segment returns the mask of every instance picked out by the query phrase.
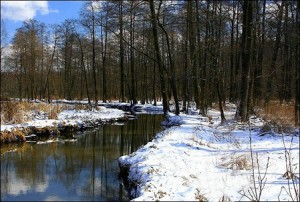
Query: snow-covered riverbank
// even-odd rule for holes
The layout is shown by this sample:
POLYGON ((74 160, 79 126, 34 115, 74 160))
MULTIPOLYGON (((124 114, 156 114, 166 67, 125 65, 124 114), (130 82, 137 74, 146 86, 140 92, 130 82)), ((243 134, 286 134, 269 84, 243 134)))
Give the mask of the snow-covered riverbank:
POLYGON ((299 193, 299 132, 282 135, 271 131, 264 131, 260 128, 265 124, 261 119, 252 117, 248 126, 233 121, 235 109, 226 111, 227 124, 220 126, 219 112, 215 110, 209 110, 210 118, 197 115, 185 115, 175 116, 170 114, 168 121, 175 125, 156 135, 155 139, 131 154, 119 158, 119 163, 122 168, 128 168, 128 178, 131 189, 130 193, 135 201, 149 201, 158 200, 193 201, 197 200, 222 201, 253 200, 261 194, 260 201, 296 200, 296 193, 299 193), (250 137, 252 141, 252 157, 251 159, 250 137), (254 184, 252 175, 254 170, 254 184), (259 189, 260 185, 265 187, 259 189), (292 175, 288 171, 292 171, 292 175))
POLYGON ((133 118, 132 114, 141 114, 145 113, 150 114, 162 114, 162 105, 154 106, 150 104, 143 105, 139 104, 132 106, 128 103, 122 103, 115 101, 107 103, 99 102, 97 107, 90 107, 86 101, 64 100, 53 100, 51 105, 39 100, 28 102, 18 105, 19 100, 15 100, 12 104, 7 103, 8 109, 1 111, 1 118, 4 118, 1 122, 1 142, 15 142, 24 141, 27 139, 31 140, 33 135, 43 136, 44 135, 54 134, 55 137, 58 131, 65 132, 71 130, 79 130, 99 126, 103 124, 121 121, 125 121, 129 118, 133 118), (60 109, 54 119, 50 117, 51 111, 56 111, 58 107, 60 109), (11 121, 5 122, 7 114, 13 114, 14 118, 9 117, 11 121), (16 112, 11 113, 9 112, 10 108, 16 112), (18 123, 14 123, 16 119, 18 123))
POLYGON ((111 121, 117 120, 125 117, 125 112, 121 110, 117 109, 109 109, 105 107, 98 107, 98 110, 65 110, 58 114, 58 119, 49 119, 45 116, 43 116, 40 112, 40 116, 35 115, 32 121, 30 121, 20 124, 1 124, 1 131, 7 130, 10 131, 13 129, 24 128, 33 126, 39 128, 46 127, 50 127, 62 125, 74 126, 79 128, 88 127, 92 124, 97 124, 97 122, 101 123, 111 121))

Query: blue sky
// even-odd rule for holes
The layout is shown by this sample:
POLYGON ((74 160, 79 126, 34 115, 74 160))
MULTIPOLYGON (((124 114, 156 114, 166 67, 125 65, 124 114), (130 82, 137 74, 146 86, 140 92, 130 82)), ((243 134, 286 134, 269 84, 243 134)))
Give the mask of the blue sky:
POLYGON ((62 22, 66 19, 73 18, 78 18, 79 12, 84 2, 85 1, 18 1, 1 1, 1 20, 3 19, 8 37, 6 44, 10 42, 14 34, 16 29, 22 26, 22 22, 28 19, 33 18, 46 24, 53 24, 62 22))

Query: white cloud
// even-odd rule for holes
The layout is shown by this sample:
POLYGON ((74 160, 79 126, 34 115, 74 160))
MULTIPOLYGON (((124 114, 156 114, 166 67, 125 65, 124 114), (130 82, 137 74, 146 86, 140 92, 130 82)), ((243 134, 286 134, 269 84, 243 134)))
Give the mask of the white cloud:
POLYGON ((15 21, 22 21, 30 19, 35 17, 37 13, 39 13, 43 15, 46 15, 52 12, 58 12, 58 10, 50 10, 48 7, 48 2, 46 1, 1 1, 1 17, 5 19, 9 19, 15 21))

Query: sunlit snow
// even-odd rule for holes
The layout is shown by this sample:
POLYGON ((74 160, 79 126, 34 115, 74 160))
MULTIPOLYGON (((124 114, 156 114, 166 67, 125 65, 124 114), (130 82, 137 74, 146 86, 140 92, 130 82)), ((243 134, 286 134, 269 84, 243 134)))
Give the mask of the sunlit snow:
POLYGON ((294 181, 299 194, 299 135, 285 134, 283 139, 281 134, 266 134, 260 136, 261 132, 259 128, 263 125, 263 120, 252 116, 248 124, 243 124, 232 121, 235 110, 226 111, 227 124, 220 125, 219 112, 215 110, 209 110, 210 119, 196 115, 184 115, 176 116, 170 113, 168 117, 169 123, 173 122, 175 125, 156 135, 155 139, 128 156, 119 157, 119 161, 122 166, 129 167, 129 180, 132 186, 131 195, 136 201, 164 200, 189 201, 201 200, 220 201, 254 200, 255 194, 250 195, 249 193, 255 193, 252 175, 252 164, 254 167, 254 177, 258 196, 260 192, 258 186, 266 184, 261 190, 261 201, 296 200, 292 180, 283 177, 287 170, 286 166, 285 147, 290 154, 292 169, 295 175, 294 181), (259 183, 259 171, 262 177, 268 168, 264 183, 259 183), (251 136, 252 142, 252 159, 249 140, 251 136))

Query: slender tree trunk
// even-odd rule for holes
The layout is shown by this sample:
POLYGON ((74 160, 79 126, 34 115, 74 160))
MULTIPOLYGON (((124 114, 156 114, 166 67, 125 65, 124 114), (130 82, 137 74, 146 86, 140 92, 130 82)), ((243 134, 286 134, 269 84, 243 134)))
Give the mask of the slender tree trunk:
POLYGON ((123 0, 119 1, 119 29, 120 35, 119 33, 120 54, 120 88, 121 98, 121 102, 125 102, 125 75, 124 58, 124 54, 123 33, 123 8, 122 1, 123 0))
POLYGON ((231 21, 231 34, 230 51, 230 86, 229 97, 229 101, 232 102, 234 101, 234 82, 233 82, 235 79, 234 70, 235 66, 234 61, 234 29, 236 14, 236 7, 234 4, 233 9, 233 17, 231 21))
POLYGON ((157 62, 159 70, 161 88, 161 92, 163 101, 163 110, 165 115, 169 110, 169 106, 167 98, 166 85, 166 74, 163 66, 163 62, 161 56, 159 45, 158 35, 157 28, 157 17, 155 13, 154 3, 153 0, 149 0, 149 4, 151 13, 151 21, 153 34, 155 51, 156 53, 157 62))
POLYGON ((134 1, 132 1, 131 4, 131 9, 132 11, 130 19, 130 45, 131 43, 130 52, 130 60, 131 78, 131 99, 133 103, 133 105, 137 104, 136 94, 135 77, 135 53, 133 48, 132 48, 134 45, 134 39, 135 41, 134 34, 134 20, 135 16, 134 9, 134 1))
POLYGON ((41 68, 39 77, 40 81, 39 90, 39 99, 42 99, 43 98, 45 93, 43 91, 43 87, 42 89, 44 78, 44 29, 42 26, 41 31, 41 41, 42 39, 41 44, 42 42, 41 47, 42 45, 41 50, 41 56, 40 61, 41 59, 41 68))
POLYGON ((286 1, 282 3, 284 3, 285 11, 284 30, 284 42, 285 40, 284 47, 284 65, 283 72, 282 77, 283 75, 282 87, 282 91, 281 89, 282 95, 282 100, 284 100, 287 102, 289 102, 291 100, 292 96, 292 90, 291 83, 292 85, 291 78, 291 74, 293 66, 291 58, 292 58, 291 48, 291 44, 288 26, 289 22, 288 15, 289 15, 288 8, 289 4, 286 1))
POLYGON ((157 100, 156 95, 156 66, 154 62, 153 69, 153 75, 152 90, 152 97, 154 101, 153 105, 155 106, 157 105, 157 101, 156 98, 157 100))
POLYGON ((88 85, 87 74, 84 61, 84 54, 81 40, 78 36, 79 46, 80 44, 81 60, 81 66, 83 70, 84 74, 84 78, 86 86, 87 97, 88 99, 88 104, 91 105, 90 96, 89 89, 88 85))
MULTIPOLYGON (((263 3, 262 19, 261 26, 259 25, 258 31, 258 35, 262 37, 259 38, 258 51, 257 62, 255 74, 254 79, 254 83, 255 89, 254 87, 255 100, 261 100, 262 98, 262 81, 263 69, 263 65, 265 37, 265 20, 266 4, 266 0, 264 0, 263 3)), ((259 16, 259 1, 257 0, 256 5, 257 3, 257 14, 255 15, 259 16)))
POLYGON ((295 123, 296 127, 298 124, 298 129, 300 130, 300 90, 300 3, 298 0, 297 2, 296 16, 297 32, 296 38, 297 43, 296 48, 296 56, 297 56, 295 60, 296 64, 296 71, 295 88, 295 123))
POLYGON ((189 91, 188 84, 188 74, 189 76, 188 69, 188 56, 187 49, 188 51, 187 45, 188 47, 187 40, 186 38, 184 41, 183 47, 184 45, 184 70, 183 87, 183 110, 187 115, 188 111, 188 105, 187 107, 188 98, 188 89, 189 91))
POLYGON ((242 58, 242 68, 241 89, 240 101, 239 110, 239 114, 242 122, 243 122, 247 121, 248 117, 248 113, 247 105, 249 88, 250 74, 250 66, 251 50, 252 32, 252 28, 253 2, 251 1, 243 1, 243 21, 242 40, 241 44, 242 58))
MULTIPOLYGON (((226 120, 223 108, 223 102, 225 102, 225 101, 221 92, 224 91, 220 88, 223 87, 223 83, 222 78, 221 80, 223 70, 222 69, 222 64, 220 64, 221 57, 221 30, 222 18, 219 18, 219 28, 217 34, 217 38, 215 39, 218 44, 217 49, 217 54, 218 60, 216 68, 218 68, 217 79, 217 91, 219 103, 219 108, 221 115, 221 123, 224 123, 226 120)), ((219 5, 219 13, 222 13, 222 2, 220 2, 219 5)))
POLYGON ((278 53, 280 46, 282 28, 282 23, 283 9, 283 5, 282 3, 279 7, 279 10, 277 24, 277 31, 276 36, 275 43, 272 55, 271 64, 268 70, 268 74, 269 76, 267 80, 267 87, 266 85, 267 91, 265 99, 265 104, 268 104, 270 101, 272 97, 273 93, 273 77, 275 76, 276 72, 276 64, 278 53))
POLYGON ((194 100, 196 104, 196 108, 199 109, 200 107, 199 90, 197 64, 196 47, 196 39, 195 28, 195 23, 193 23, 195 20, 193 6, 193 1, 188 1, 188 9, 187 13, 188 23, 189 41, 190 51, 190 64, 192 67, 192 76, 194 95, 194 100))
POLYGON ((205 30, 204 47, 203 61, 201 71, 202 69, 201 75, 201 79, 200 83, 202 91, 202 95, 200 99, 201 103, 201 107, 200 111, 202 112, 204 116, 207 114, 207 110, 209 99, 209 90, 208 92, 209 84, 208 82, 209 78, 209 73, 210 71, 208 63, 209 59, 208 56, 209 48, 210 32, 209 34, 210 28, 210 18, 208 10, 209 10, 210 6, 210 1, 207 1, 206 10, 205 30))
POLYGON ((197 0, 195 0, 196 12, 196 19, 197 37, 197 42, 198 48, 197 55, 198 63, 198 67, 196 67, 200 69, 199 76, 198 74, 197 79, 200 78, 200 80, 201 81, 197 80, 197 87, 199 84, 200 81, 200 89, 198 86, 199 91, 200 93, 201 91, 201 97, 199 94, 199 105, 200 113, 205 116, 207 115, 207 108, 205 103, 204 102, 204 98, 206 95, 205 83, 206 71, 205 66, 201 64, 205 62, 201 60, 203 59, 200 57, 202 56, 201 49, 201 40, 200 36, 201 34, 200 27, 201 19, 200 21, 199 6, 199 1, 197 0))
POLYGON ((247 110, 247 114, 254 114, 254 107, 253 109, 254 103, 254 89, 258 89, 256 88, 254 88, 255 77, 257 72, 258 66, 258 45, 259 43, 257 38, 258 38, 256 33, 258 32, 259 16, 257 15, 259 8, 258 2, 254 0, 253 5, 254 3, 253 9, 257 10, 253 12, 253 13, 257 14, 254 16, 255 21, 253 23, 252 28, 253 26, 252 33, 252 43, 251 54, 252 62, 250 70, 249 85, 248 91, 247 110))
MULTIPOLYGON (((178 115, 179 115, 180 111, 178 97, 177 91, 177 87, 175 77, 175 67, 174 62, 172 56, 171 49, 170 45, 169 36, 167 32, 164 28, 162 24, 158 22, 158 26, 162 29, 165 35, 167 44, 167 50, 170 66, 169 71, 170 73, 169 78, 171 86, 171 89, 174 97, 175 105, 175 114, 178 115)), ((166 69, 165 67, 164 69, 166 69)))
MULTIPOLYGON (((239 19, 240 13, 239 14, 240 5, 241 4, 237 3, 237 11, 236 16, 237 14, 236 21, 236 27, 235 25, 236 32, 235 47, 236 45, 235 58, 235 65, 234 80, 232 81, 234 84, 234 100, 237 101, 240 95, 240 83, 238 78, 239 78, 240 65, 241 55, 241 51, 239 47, 240 42, 239 37, 240 39, 239 29, 240 23, 239 19)), ((237 112, 236 117, 239 116, 239 109, 237 109, 237 112)), ((237 105, 239 105, 238 103, 237 105)))
MULTIPOLYGON (((218 100, 219 107, 221 118, 221 123, 224 123, 226 120, 224 113, 223 106, 223 97, 221 93, 222 80, 221 78, 222 66, 220 62, 221 58, 221 19, 222 21, 221 17, 218 22, 218 24, 214 24, 211 30, 211 34, 213 38, 211 50, 212 61, 214 77, 213 76, 214 83, 216 87, 218 100)), ((213 18, 217 18, 217 4, 219 3, 213 2, 213 18)), ((219 5, 219 13, 221 13, 222 4, 220 2, 219 5)))
MULTIPOLYGON (((102 63, 103 71, 102 78, 103 94, 103 101, 105 104, 108 98, 107 95, 107 74, 106 70, 107 60, 107 38, 108 36, 107 29, 105 29, 104 38, 104 43, 102 45, 102 63)), ((107 19, 106 17, 105 23, 105 27, 107 27, 107 19)))
POLYGON ((92 64, 93 76, 94 92, 95 106, 97 106, 98 102, 98 93, 97 86, 96 69, 96 60, 95 43, 95 15, 93 6, 91 6, 93 10, 92 13, 92 64))
MULTIPOLYGON (((52 70, 53 65, 54 61, 54 58, 56 50, 57 42, 57 37, 55 36, 53 51, 51 57, 50 62, 46 76, 46 78, 43 90, 45 93, 47 88, 48 90, 49 93, 50 84, 49 86, 49 77, 52 70)), ((48 101, 50 104, 50 96, 48 93, 48 101)))

